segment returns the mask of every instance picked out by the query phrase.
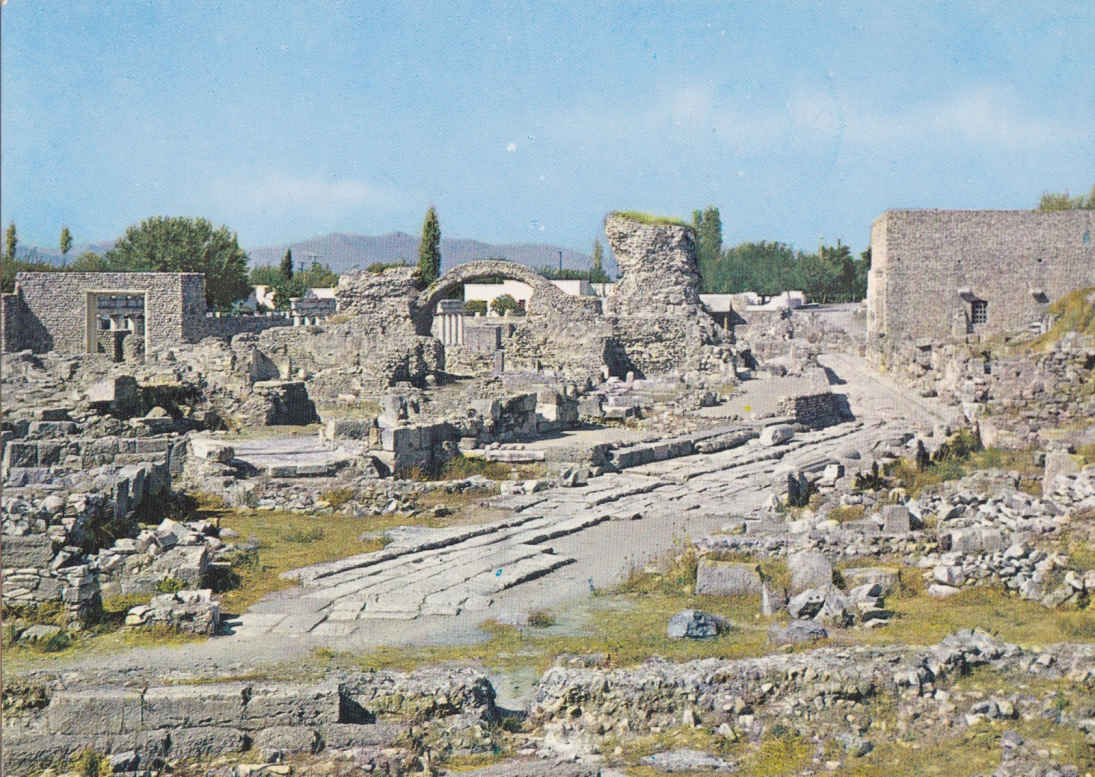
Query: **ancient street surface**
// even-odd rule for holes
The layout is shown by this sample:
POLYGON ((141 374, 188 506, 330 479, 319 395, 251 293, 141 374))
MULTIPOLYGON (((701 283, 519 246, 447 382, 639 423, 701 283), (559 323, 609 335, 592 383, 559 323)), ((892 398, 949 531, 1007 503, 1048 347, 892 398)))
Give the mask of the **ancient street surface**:
POLYGON ((854 459, 913 426, 930 428, 945 417, 927 401, 913 397, 846 356, 829 355, 822 360, 838 383, 832 388, 847 395, 862 419, 798 435, 788 444, 770 447, 754 439, 738 448, 650 463, 592 479, 587 485, 532 494, 498 497, 491 506, 513 511, 509 517, 488 524, 442 529, 407 528, 393 535, 394 542, 383 550, 294 571, 302 586, 265 599, 231 624, 235 640, 284 636, 372 642, 379 622, 420 620, 446 630, 455 616, 477 621, 521 608, 557 606, 619 581, 631 567, 662 554, 684 533, 694 538, 724 526, 732 517, 752 515, 789 472, 816 472, 839 460, 853 465, 854 459))

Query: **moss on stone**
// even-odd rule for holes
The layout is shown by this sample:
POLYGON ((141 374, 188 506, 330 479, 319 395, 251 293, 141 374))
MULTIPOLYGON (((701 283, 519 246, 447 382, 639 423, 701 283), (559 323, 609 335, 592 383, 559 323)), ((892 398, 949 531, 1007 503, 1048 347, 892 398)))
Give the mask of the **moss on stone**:
POLYGON ((648 225, 667 225, 683 227, 693 229, 691 225, 679 219, 638 211, 620 211, 612 211, 609 215, 648 225))

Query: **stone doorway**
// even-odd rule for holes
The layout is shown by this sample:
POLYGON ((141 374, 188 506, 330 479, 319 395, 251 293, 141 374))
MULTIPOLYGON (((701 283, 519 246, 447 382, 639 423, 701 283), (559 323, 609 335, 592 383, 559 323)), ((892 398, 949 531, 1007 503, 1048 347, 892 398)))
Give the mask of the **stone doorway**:
POLYGON ((115 361, 123 361, 125 350, 123 344, 126 338, 140 338, 140 353, 148 353, 148 329, 146 315, 148 304, 148 295, 147 291, 133 290, 98 289, 85 291, 85 350, 90 354, 104 352, 115 361))

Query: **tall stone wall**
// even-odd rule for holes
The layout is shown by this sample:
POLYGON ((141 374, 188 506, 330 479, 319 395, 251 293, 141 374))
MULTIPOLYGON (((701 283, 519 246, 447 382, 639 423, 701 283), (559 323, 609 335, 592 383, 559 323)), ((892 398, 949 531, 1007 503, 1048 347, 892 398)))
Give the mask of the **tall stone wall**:
POLYGON ((622 275, 615 294, 604 299, 605 314, 612 329, 617 354, 626 360, 628 368, 645 375, 675 371, 690 371, 715 368, 724 354, 718 351, 723 335, 712 318, 705 312, 699 297, 700 281, 694 231, 683 225, 643 223, 612 213, 606 219, 605 231, 622 275))
POLYGON ((1049 304, 1073 289, 1095 284, 1095 212, 889 210, 873 222, 871 234, 872 266, 869 277, 867 327, 869 341, 874 345, 921 339, 941 340, 953 335, 991 334, 1023 328, 1045 317, 1049 304), (984 303, 985 322, 974 322, 975 306, 984 303))
POLYGON ((185 342, 193 342, 203 337, 205 316, 204 277, 201 273, 45 273, 21 272, 16 275, 17 294, 22 298, 23 310, 5 322, 5 332, 10 325, 20 332, 20 343, 5 336, 4 350, 32 349, 39 352, 52 350, 62 353, 87 353, 88 292, 121 293, 128 292, 144 294, 146 328, 149 351, 185 342))

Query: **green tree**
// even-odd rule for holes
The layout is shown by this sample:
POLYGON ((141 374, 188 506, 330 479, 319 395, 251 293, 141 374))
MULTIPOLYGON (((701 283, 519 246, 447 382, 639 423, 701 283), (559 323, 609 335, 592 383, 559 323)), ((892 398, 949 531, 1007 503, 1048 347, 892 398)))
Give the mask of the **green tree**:
POLYGON ((280 266, 280 274, 283 279, 288 281, 292 279, 294 274, 294 269, 291 248, 286 250, 286 252, 281 261, 280 266))
POLYGON ((1095 185, 1087 197, 1080 196, 1072 198, 1067 190, 1062 193, 1053 193, 1047 192, 1043 193, 1039 201, 1038 210, 1045 211, 1078 210, 1078 209, 1095 210, 1095 185))
POLYGON ((270 287, 275 286, 284 280, 280 268, 272 265, 259 265, 251 268, 249 275, 249 284, 252 286, 266 286, 270 287))
POLYGON ((604 252, 603 247, 599 240, 594 241, 592 256, 592 267, 588 277, 591 283, 607 283, 611 280, 603 268, 603 262, 604 252))
POLYGON ((490 309, 498 316, 504 315, 507 311, 514 315, 524 315, 524 310, 516 299, 508 294, 503 294, 491 300, 490 309))
POLYGON ((17 239, 16 228, 14 222, 12 221, 6 231, 5 248, 5 258, 10 262, 14 262, 16 253, 17 239))
POLYGON ((105 257, 90 251, 86 251, 77 258, 67 269, 76 272, 103 272, 111 270, 110 264, 105 257))
POLYGON ((426 213, 423 225, 421 239, 419 244, 417 272, 423 284, 428 285, 432 283, 439 277, 441 262, 440 243, 441 235, 438 219, 435 208, 431 206, 426 213))
POLYGON ((207 305, 219 309, 229 309, 234 302, 247 296, 250 290, 247 269, 247 256, 239 246, 237 236, 224 225, 215 229, 207 219, 180 217, 153 217, 129 228, 105 257, 112 268, 119 271, 196 272, 205 274, 205 289, 207 305))
POLYGON ((321 263, 315 263, 308 269, 298 271, 294 277, 300 279, 302 288, 306 290, 310 288, 325 288, 337 286, 339 279, 339 275, 333 271, 328 265, 321 263))
POLYGON ((465 302, 465 312, 467 315, 480 314, 485 315, 487 312, 487 305, 486 301, 479 299, 475 299, 465 302))
POLYGON ((60 248, 62 257, 65 257, 72 246, 72 236, 67 226, 63 226, 60 235, 60 248))
POLYGON ((869 274, 871 266, 871 248, 869 247, 860 254, 860 260, 856 262, 852 301, 859 301, 865 299, 867 294, 869 274))

